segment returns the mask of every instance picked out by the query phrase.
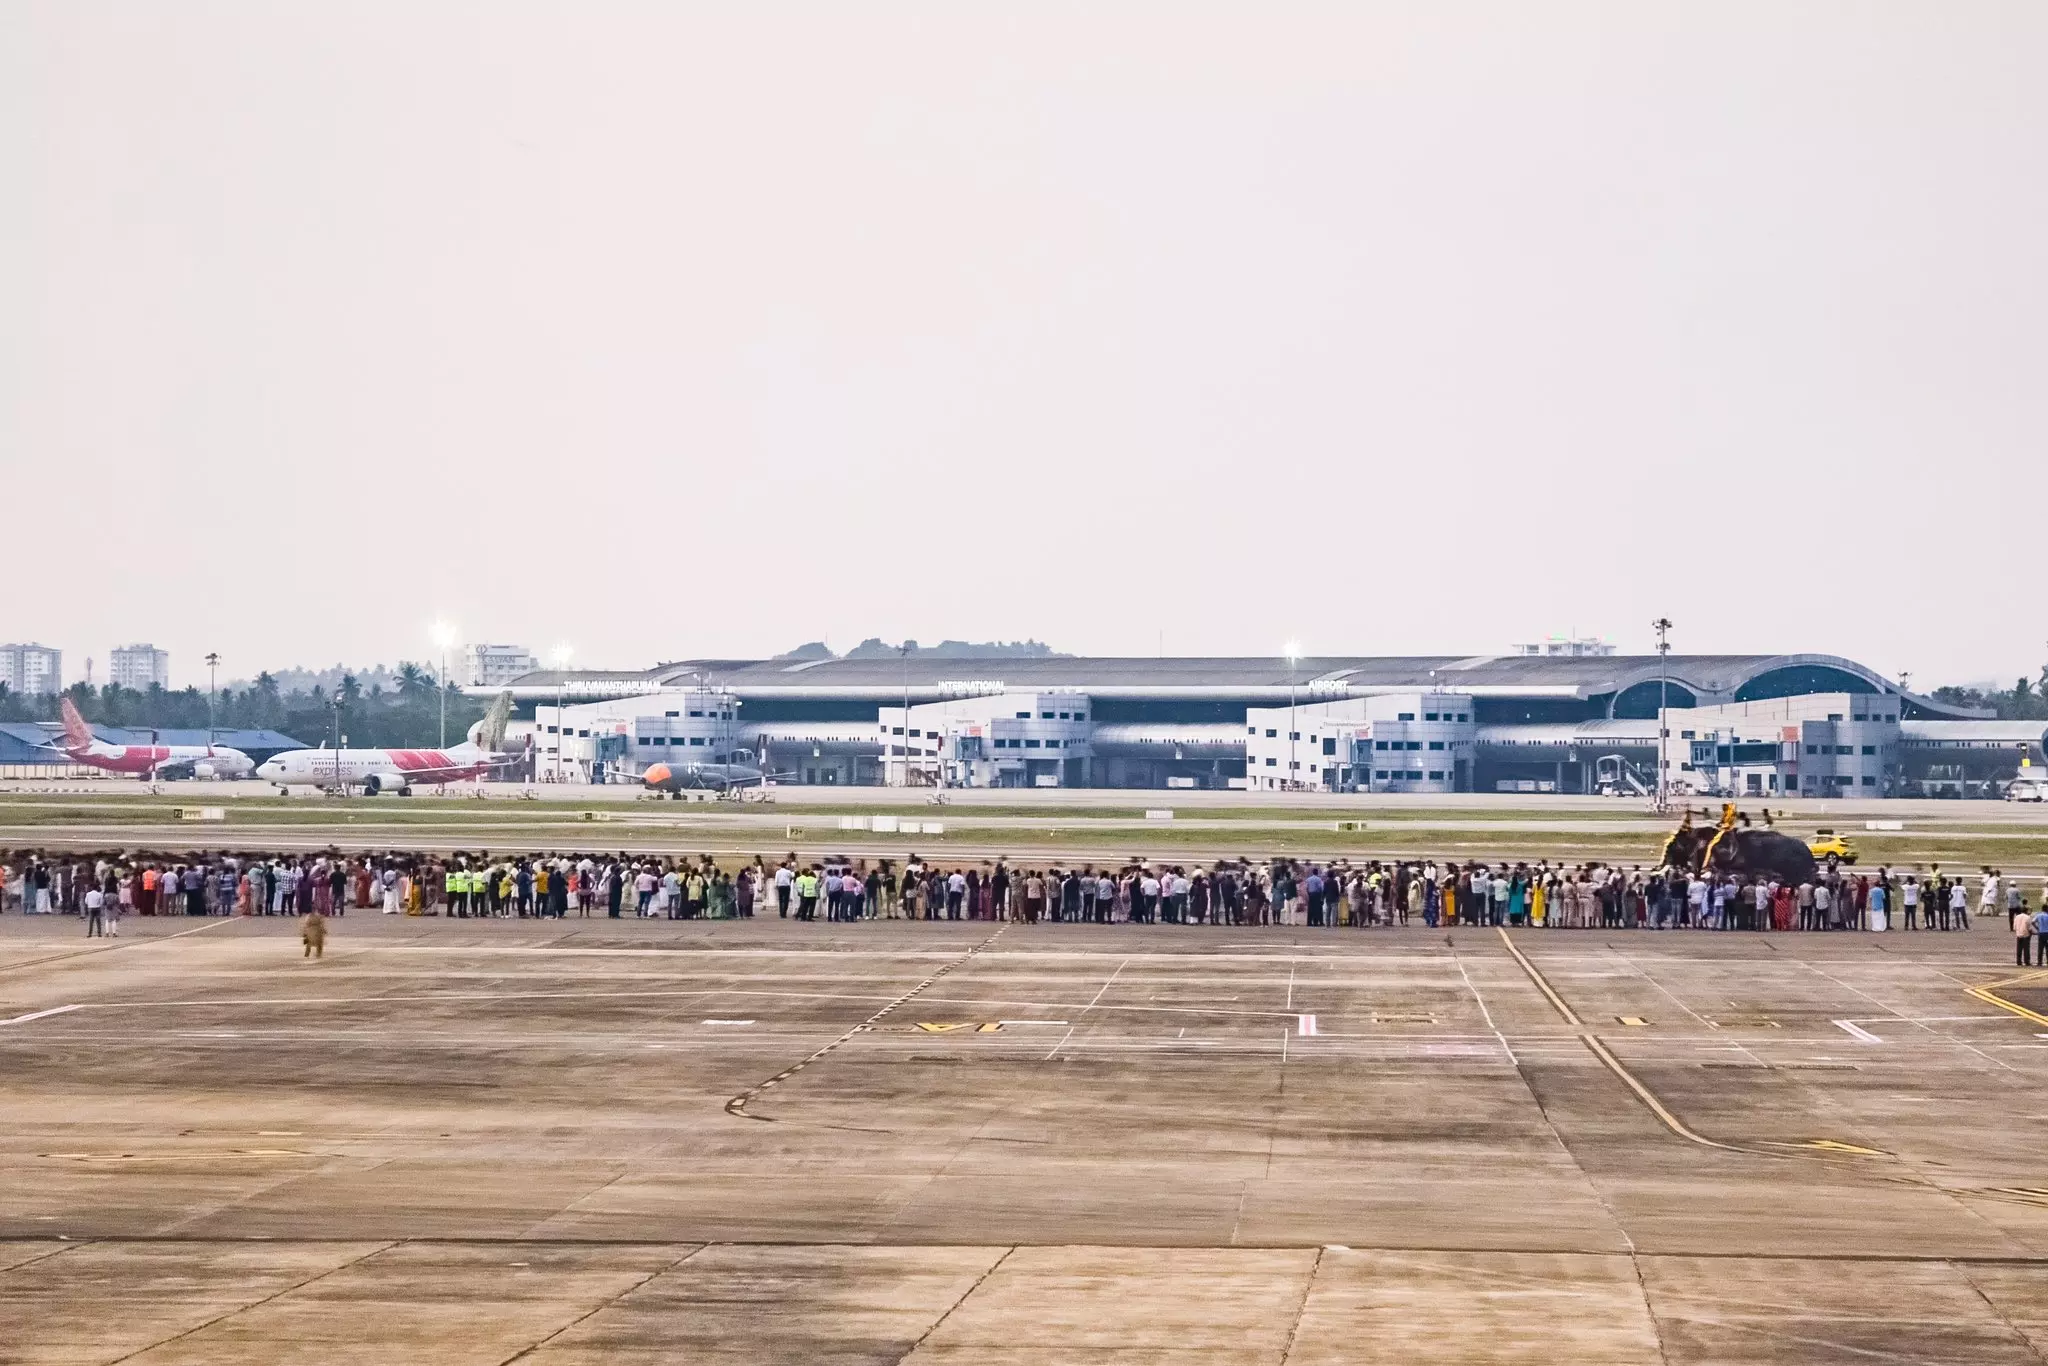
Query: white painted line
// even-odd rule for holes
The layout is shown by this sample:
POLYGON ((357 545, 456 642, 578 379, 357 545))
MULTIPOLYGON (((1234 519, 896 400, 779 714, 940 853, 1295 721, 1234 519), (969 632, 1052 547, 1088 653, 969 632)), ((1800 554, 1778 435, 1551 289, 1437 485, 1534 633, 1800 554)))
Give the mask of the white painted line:
POLYGON ((69 1004, 2 1020, 0 1020, 0 1026, 24 1023, 81 1009, 82 1004, 69 1004))
POLYGON ((1848 1020, 1836 1020, 1832 1022, 1859 1041, 1868 1044, 1880 1044, 1884 1042, 1880 1037, 1864 1029, 1852 1021, 1848 1020))
POLYGON ((997 1022, 1005 1026, 1043 1026, 1064 1027, 1068 1025, 1068 1021, 1062 1020, 1028 1019, 1005 1019, 997 1022))
POLYGON ((754 1019, 705 1019, 702 1023, 708 1026, 746 1026, 755 1024, 754 1019))
POLYGON ((1317 1017, 1313 1014, 1299 1014, 1297 1018, 1298 1033, 1304 1037, 1317 1035, 1317 1017))

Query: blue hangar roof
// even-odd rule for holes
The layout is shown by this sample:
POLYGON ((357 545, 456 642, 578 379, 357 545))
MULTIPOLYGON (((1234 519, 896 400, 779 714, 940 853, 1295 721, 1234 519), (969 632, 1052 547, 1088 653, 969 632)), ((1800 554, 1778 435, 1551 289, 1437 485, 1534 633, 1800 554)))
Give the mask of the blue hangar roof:
MULTIPOLYGON (((56 723, 0 723, 0 762, 12 764, 66 762, 59 747, 63 730, 56 723)), ((209 742, 206 729, 170 729, 156 730, 93 726, 94 736, 109 744, 203 745, 209 742)), ((254 755, 304 747, 299 741, 270 729, 223 729, 213 733, 212 743, 254 755)))

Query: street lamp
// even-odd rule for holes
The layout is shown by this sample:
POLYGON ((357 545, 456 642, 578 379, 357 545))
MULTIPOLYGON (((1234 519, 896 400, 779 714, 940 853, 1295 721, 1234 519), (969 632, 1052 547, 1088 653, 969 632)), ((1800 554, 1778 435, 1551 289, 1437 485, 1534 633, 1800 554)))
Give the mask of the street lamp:
POLYGON ((1660 697, 1658 715, 1658 771, 1656 797, 1656 810, 1660 815, 1668 812, 1668 655, 1670 647, 1667 635, 1674 624, 1667 618, 1661 617, 1651 623, 1658 636, 1658 651, 1660 658, 1660 697))
POLYGON ((331 730, 332 746, 332 783, 338 795, 347 796, 347 790, 343 780, 341 752, 342 739, 339 727, 344 699, 338 684, 329 699, 332 712, 331 730))
POLYGON ((558 695, 554 775, 554 781, 559 785, 562 780, 562 757, 565 729, 563 722, 566 686, 566 669, 574 649, 568 643, 559 643, 551 650, 550 657, 558 674, 558 695))
POLYGON ((452 624, 437 620, 430 629, 431 637, 441 650, 441 668, 437 679, 440 695, 440 745, 444 750, 447 746, 446 725, 446 714, 449 652, 457 637, 457 630, 452 624))
POLYGON ((1292 789, 1298 783, 1296 752, 1296 741, 1298 734, 1296 714, 1296 671, 1302 648, 1296 640, 1289 640, 1283 647, 1283 653, 1288 663, 1289 675, 1289 761, 1287 779, 1288 788, 1292 789))
POLYGON ((209 746, 215 743, 216 736, 216 719, 215 700, 217 688, 217 671, 221 656, 216 652, 210 652, 203 658, 209 669, 209 688, 208 697, 209 719, 209 746))

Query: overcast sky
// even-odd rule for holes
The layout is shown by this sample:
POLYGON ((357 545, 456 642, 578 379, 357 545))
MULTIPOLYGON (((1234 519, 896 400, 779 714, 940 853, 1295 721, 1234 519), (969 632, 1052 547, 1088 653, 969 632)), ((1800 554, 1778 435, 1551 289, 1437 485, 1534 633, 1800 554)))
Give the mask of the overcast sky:
POLYGON ((216 648, 229 669, 427 657, 437 613, 474 638, 574 647, 581 664, 770 653, 810 639, 1038 637, 1070 652, 1271 654, 1293 636, 1312 654, 1483 653, 1573 629, 1643 651, 1661 613, 1684 651, 1830 651, 1932 684, 2032 672, 2048 654, 2040 517, 2048 411, 2048 4, 1899 2, 1022 4, 158 3, 12 0, 0 8, 0 445, 6 477, 0 636, 63 646, 69 678, 128 638, 169 647, 181 685, 216 648))

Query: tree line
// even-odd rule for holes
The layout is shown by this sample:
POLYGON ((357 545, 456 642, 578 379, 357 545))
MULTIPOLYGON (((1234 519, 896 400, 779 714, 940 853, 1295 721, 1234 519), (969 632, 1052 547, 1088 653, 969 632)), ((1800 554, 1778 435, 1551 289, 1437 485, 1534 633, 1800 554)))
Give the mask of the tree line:
POLYGON ((2048 665, 2043 665, 2039 679, 2018 678, 2011 690, 1988 689, 1948 686, 1936 688, 1930 695, 1936 701, 1958 706, 1991 709, 2003 720, 2048 720, 2048 665))
MULTIPOLYGON (((224 688, 211 699, 196 686, 174 691, 155 685, 143 690, 76 683, 59 695, 19 695, 0 684, 0 722, 57 722, 62 698, 68 697, 88 723, 133 729, 270 729, 314 747, 331 739, 339 700, 339 730, 350 745, 362 747, 427 747, 439 744, 442 691, 430 669, 411 662, 401 662, 391 689, 375 682, 365 690, 355 673, 344 673, 332 693, 315 684, 308 690, 283 690, 267 671, 242 689, 224 688)), ((447 732, 450 744, 461 742, 469 726, 482 718, 489 704, 450 687, 446 695, 447 732)))

